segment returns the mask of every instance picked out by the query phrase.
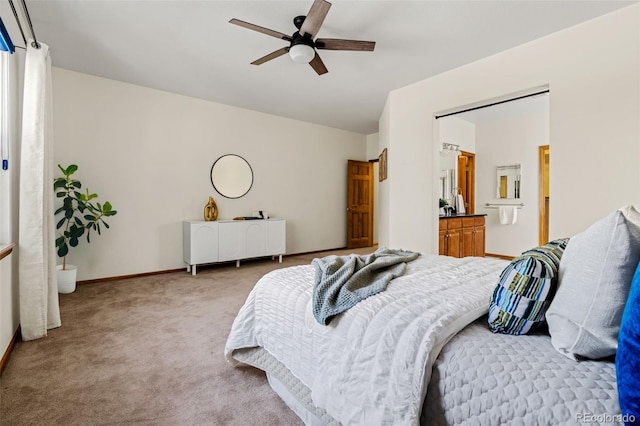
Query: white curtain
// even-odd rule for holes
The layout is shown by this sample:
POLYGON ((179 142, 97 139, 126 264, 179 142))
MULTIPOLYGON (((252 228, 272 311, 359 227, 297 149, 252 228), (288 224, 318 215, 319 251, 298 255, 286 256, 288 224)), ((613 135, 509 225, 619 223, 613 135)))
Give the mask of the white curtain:
POLYGON ((48 335, 46 330, 61 326, 58 298, 56 275, 55 229, 53 199, 52 107, 51 88, 51 63, 48 46, 41 43, 39 48, 32 47, 32 40, 28 41, 26 54, 24 84, 20 173, 19 242, 20 322, 23 341, 35 339, 48 335))

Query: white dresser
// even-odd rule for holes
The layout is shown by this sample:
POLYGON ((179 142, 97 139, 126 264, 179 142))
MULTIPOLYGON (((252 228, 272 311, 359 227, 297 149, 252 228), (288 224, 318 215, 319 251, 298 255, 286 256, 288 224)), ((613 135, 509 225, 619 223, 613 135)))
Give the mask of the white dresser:
POLYGON ((191 271, 192 275, 196 275, 196 265, 235 260, 238 268, 241 259, 253 258, 269 256, 279 256, 279 261, 282 262, 282 256, 286 251, 286 221, 282 219, 262 219, 258 220, 226 220, 212 221, 196 220, 183 222, 183 258, 187 265, 187 271, 191 271))

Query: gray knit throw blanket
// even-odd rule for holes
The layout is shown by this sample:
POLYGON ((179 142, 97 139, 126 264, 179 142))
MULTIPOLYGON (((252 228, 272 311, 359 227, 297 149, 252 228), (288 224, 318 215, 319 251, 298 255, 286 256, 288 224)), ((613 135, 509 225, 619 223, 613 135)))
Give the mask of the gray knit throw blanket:
POLYGON ((383 291, 391 280, 404 274, 406 269, 406 262, 414 260, 418 257, 419 253, 399 249, 395 250, 382 247, 368 255, 329 256, 312 260, 315 272, 315 278, 312 302, 313 314, 319 324, 327 325, 333 317, 347 310, 368 297, 383 291))

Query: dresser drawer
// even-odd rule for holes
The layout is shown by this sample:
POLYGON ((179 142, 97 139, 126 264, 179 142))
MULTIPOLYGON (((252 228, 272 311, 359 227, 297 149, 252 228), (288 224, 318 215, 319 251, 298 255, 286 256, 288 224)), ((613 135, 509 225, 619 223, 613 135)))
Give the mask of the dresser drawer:
POLYGON ((469 217, 467 218, 463 218, 462 221, 462 227, 466 228, 469 227, 473 227, 475 218, 473 217, 469 217))
POLYGON ((462 226, 462 219, 458 218, 454 218, 452 219, 448 219, 446 220, 447 224, 447 228, 448 230, 455 229, 460 229, 462 226))

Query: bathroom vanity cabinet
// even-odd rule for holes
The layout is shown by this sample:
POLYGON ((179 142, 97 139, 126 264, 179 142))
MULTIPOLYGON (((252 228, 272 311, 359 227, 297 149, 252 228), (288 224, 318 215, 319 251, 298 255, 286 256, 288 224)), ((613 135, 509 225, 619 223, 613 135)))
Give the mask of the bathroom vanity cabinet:
POLYGON ((470 256, 485 257, 485 215, 464 215, 445 216, 441 216, 439 220, 439 254, 455 257, 466 257, 470 256))

